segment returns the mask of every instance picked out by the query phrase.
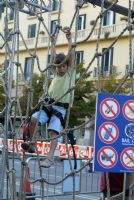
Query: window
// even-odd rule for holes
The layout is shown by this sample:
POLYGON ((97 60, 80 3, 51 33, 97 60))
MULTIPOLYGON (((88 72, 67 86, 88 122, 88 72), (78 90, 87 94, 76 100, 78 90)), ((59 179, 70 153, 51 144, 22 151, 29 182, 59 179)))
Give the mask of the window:
POLYGON ((8 17, 9 20, 13 20, 14 18, 14 11, 15 10, 11 9, 10 10, 8 17))
POLYGON ((111 11, 109 11, 107 12, 106 13, 104 16, 103 21, 103 26, 106 26, 115 24, 115 12, 111 11))
MULTIPOLYGON (((113 48, 109 49, 102 57, 102 60, 101 73, 105 75, 107 75, 112 74, 112 70, 113 60, 113 48)), ((103 48, 102 51, 104 52, 106 49, 107 48, 103 48)))
POLYGON ((8 41, 12 41, 12 34, 10 34, 14 32, 12 32, 13 30, 12 29, 8 29, 8 34, 7 38, 8 36, 8 41))
POLYGON ((59 9, 59 0, 53 0, 52 5, 52 11, 55 11, 59 9))
POLYGON ((75 55, 76 65, 81 64, 79 63, 83 63, 83 51, 77 51, 75 55))
POLYGON ((86 19, 86 14, 82 15, 79 16, 78 25, 78 30, 82 30, 85 29, 86 19))
POLYGON ((51 30, 50 31, 52 35, 54 33, 56 29, 56 25, 58 24, 58 20, 54 20, 52 21, 51 22, 51 30))
POLYGON ((32 65, 32 59, 34 58, 30 57, 26 57, 28 58, 25 58, 25 62, 24 71, 24 77, 26 81, 31 79, 32 73, 33 72, 32 65))
MULTIPOLYGON (((4 10, 5 7, 1 5, 0 8, 0 20, 2 16, 2 12, 3 13, 5 9, 4 10)), ((0 2, 1 2, 1 1, 0 0, 0 2)))
POLYGON ((33 25, 29 25, 28 28, 28 38, 34 38, 36 33, 36 24, 31 24, 33 25))
POLYGON ((134 0, 132 0, 131 5, 132 11, 134 8, 134 0))

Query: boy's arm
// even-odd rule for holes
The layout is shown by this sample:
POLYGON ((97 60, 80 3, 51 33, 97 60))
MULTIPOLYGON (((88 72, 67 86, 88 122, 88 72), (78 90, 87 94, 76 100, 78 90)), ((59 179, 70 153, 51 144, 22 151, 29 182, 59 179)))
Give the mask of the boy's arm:
POLYGON ((68 65, 71 66, 72 64, 73 59, 73 55, 72 42, 72 35, 69 29, 68 31, 67 29, 66 33, 66 37, 68 41, 68 65))

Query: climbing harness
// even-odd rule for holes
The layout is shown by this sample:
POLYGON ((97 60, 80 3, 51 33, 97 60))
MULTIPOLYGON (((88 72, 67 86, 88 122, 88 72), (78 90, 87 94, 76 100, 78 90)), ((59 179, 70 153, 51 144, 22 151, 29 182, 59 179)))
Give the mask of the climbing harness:
MULTIPOLYGON (((27 151, 29 148, 29 142, 30 132, 29 134, 30 129, 29 129, 31 121, 31 115, 33 114, 31 114, 25 122, 23 126, 23 139, 25 144, 22 145, 22 148, 27 151)), ((64 129, 65 127, 65 120, 60 112, 55 109, 51 106, 45 107, 47 106, 43 106, 42 109, 47 114, 48 118, 49 118, 47 123, 49 123, 51 116, 54 115, 60 119, 61 125, 62 125, 64 129)), ((76 143, 75 138, 74 140, 74 136, 72 132, 70 132, 67 134, 69 141, 70 139, 70 143, 72 147, 74 160, 74 169, 77 169, 77 163, 75 151, 74 146, 76 143)), ((66 103, 57 102, 55 105, 60 106, 66 108, 68 107, 68 104, 66 103)), ((48 98, 49 97, 45 98, 45 102, 49 102, 50 105, 52 103, 55 102, 54 99, 48 98)), ((37 108, 31 113, 33 113, 40 110, 39 106, 38 108, 37 108)), ((38 126, 40 126, 41 125, 39 121, 38 126)))

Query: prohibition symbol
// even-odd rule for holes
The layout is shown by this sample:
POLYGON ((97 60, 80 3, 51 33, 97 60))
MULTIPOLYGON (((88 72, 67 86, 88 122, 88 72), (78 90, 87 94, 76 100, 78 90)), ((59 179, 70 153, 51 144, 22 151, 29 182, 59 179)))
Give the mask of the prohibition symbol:
POLYGON ((125 149, 124 150, 121 155, 121 162, 124 167, 128 169, 133 169, 134 171, 134 148, 130 147, 129 147, 125 149))
POLYGON ((104 146, 106 147, 101 148, 99 152, 98 153, 97 160, 98 158, 98 163, 103 167, 108 169, 114 167, 117 162, 118 158, 116 150, 112 147, 108 146, 104 146))
POLYGON ((106 122, 102 124, 99 129, 99 136, 102 142, 107 143, 105 144, 110 144, 114 143, 117 139, 119 135, 119 132, 117 127, 114 123, 110 122, 106 122))
POLYGON ((126 119, 132 121, 134 120, 134 100, 129 100, 124 104, 123 109, 123 113, 126 119))
POLYGON ((100 105, 100 112, 103 117, 107 119, 114 119, 118 116, 120 111, 120 107, 117 101, 113 98, 107 98, 103 100, 100 105))

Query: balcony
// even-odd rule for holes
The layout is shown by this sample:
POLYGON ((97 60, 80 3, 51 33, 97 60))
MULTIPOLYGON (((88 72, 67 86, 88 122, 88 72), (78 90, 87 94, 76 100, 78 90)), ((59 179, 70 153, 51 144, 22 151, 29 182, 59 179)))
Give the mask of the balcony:
MULTIPOLYGON (((101 34, 101 39, 106 39, 106 33, 109 33, 108 38, 113 38, 117 37, 126 26, 126 24, 122 24, 118 25, 106 26, 102 27, 101 34)), ((38 41, 37 48, 47 48, 49 43, 49 39, 48 37, 43 35, 39 35, 38 41)), ((85 30, 78 31, 77 37, 77 41, 81 41, 85 39, 89 34, 91 30, 92 29, 83 29, 85 30)), ((57 45, 57 46, 66 45, 67 43, 67 41, 64 33, 60 32, 58 36, 57 45)), ((29 49, 34 49, 35 47, 36 42, 36 38, 28 38, 30 39, 25 39, 25 43, 29 49)), ((99 28, 96 28, 93 32, 93 33, 89 40, 90 41, 96 40, 99 32, 99 28)), ((25 46, 23 41, 22 41, 20 37, 19 48, 21 50, 25 50, 25 46)), ((128 36, 128 31, 126 31, 123 36, 128 36)), ((74 33, 72 33, 72 36, 74 40, 74 33)), ((0 51, 3 52, 4 52, 4 48, 0 51)), ((2 39, 0 42, 2 46, 2 39)), ((11 45, 11 42, 8 43, 11 45)))
MULTIPOLYGON (((102 27, 101 32, 101 37, 99 38, 104 39, 107 32, 108 33, 109 33, 108 39, 109 38, 114 38, 118 36, 121 32, 122 31, 123 31, 126 26, 126 24, 120 24, 120 25, 104 26, 102 27)), ((87 29, 85 30, 79 31, 78 34, 78 41, 81 40, 85 39, 89 34, 91 30, 92 29, 87 29)), ((95 28, 92 35, 89 40, 92 41, 92 40, 96 40, 99 32, 99 28, 97 28, 99 27, 95 28)), ((127 36, 128 34, 128 32, 125 32, 123 36, 127 36)))

